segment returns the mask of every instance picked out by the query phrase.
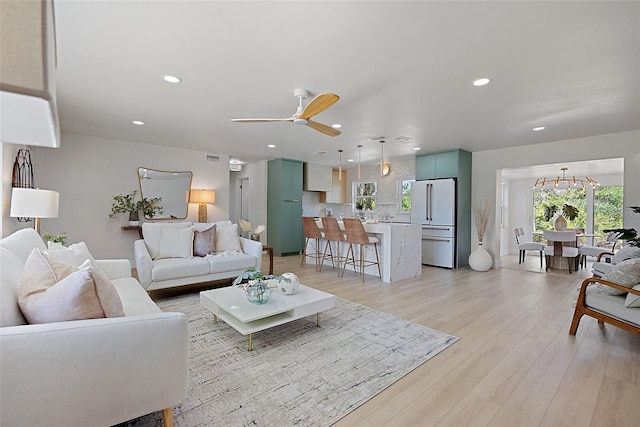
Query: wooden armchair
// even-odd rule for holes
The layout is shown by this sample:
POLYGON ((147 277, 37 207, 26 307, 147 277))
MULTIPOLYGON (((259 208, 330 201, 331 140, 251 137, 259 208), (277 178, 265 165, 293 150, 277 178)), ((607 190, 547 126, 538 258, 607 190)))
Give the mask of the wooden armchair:
POLYGON ((626 292, 640 296, 640 291, 620 285, 616 283, 604 280, 600 278, 593 277, 583 280, 579 293, 570 330, 570 335, 575 335, 581 318, 584 314, 597 319, 601 325, 605 322, 630 332, 640 334, 640 307, 631 308, 625 306, 626 295, 618 295, 614 296, 599 294, 596 289, 596 284, 599 283, 615 288, 621 291, 626 292))

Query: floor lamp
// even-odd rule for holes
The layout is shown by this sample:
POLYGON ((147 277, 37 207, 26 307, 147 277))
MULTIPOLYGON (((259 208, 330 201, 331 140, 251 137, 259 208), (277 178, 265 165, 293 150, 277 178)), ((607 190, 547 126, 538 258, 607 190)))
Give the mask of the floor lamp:
POLYGON ((39 189, 14 187, 12 191, 10 217, 34 218, 34 228, 40 234, 40 218, 57 218, 59 206, 59 193, 55 191, 39 189))

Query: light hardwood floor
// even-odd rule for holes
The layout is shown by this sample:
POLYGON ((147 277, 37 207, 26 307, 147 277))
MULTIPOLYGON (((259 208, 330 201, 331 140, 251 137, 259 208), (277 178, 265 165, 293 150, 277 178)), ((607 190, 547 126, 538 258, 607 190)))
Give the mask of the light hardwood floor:
POLYGON ((459 341, 400 380, 335 424, 336 427, 373 426, 637 426, 640 418, 640 337, 609 325, 599 326, 594 318, 584 317, 575 337, 568 334, 573 311, 572 300, 582 279, 589 276, 589 268, 569 275, 567 270, 555 270, 545 273, 535 256, 528 256, 525 264, 518 265, 516 256, 504 257, 504 268, 481 272, 423 267, 422 276, 387 285, 373 276, 366 276, 365 284, 351 271, 347 271, 344 278, 337 277, 336 271, 325 267, 321 273, 315 272, 314 265, 300 266, 300 256, 274 258, 274 274, 290 271, 298 275, 302 283, 373 308, 460 337, 459 341))

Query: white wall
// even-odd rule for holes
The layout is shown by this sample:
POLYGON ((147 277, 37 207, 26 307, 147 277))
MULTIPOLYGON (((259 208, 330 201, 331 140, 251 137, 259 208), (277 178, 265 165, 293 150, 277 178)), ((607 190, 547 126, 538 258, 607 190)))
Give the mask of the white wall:
MULTIPOLYGON (((495 201, 500 199, 501 185, 500 173, 503 168, 522 167, 543 164, 615 158, 624 158, 624 206, 640 205, 640 131, 631 131, 618 133, 510 148, 477 152, 473 153, 472 174, 473 186, 472 203, 477 204, 490 197, 495 201)), ((484 240, 484 246, 492 255, 495 265, 499 265, 499 255, 501 251, 501 237, 499 216, 495 214, 500 205, 496 204, 491 216, 484 240)), ((625 208, 624 227, 640 230, 640 216, 633 214, 625 208)), ((472 236, 473 247, 477 244, 477 235, 472 236)))
MULTIPOLYGON (((34 163, 34 180, 38 186, 60 192, 59 218, 41 220, 41 231, 56 234, 67 232, 69 243, 85 241, 96 258, 128 258, 133 260, 133 242, 139 237, 135 231, 123 231, 120 227, 126 224, 128 218, 124 215, 119 215, 112 219, 108 218, 114 195, 140 189, 136 171, 140 166, 166 171, 193 171, 192 187, 216 190, 216 203, 208 206, 208 221, 227 220, 229 213, 229 183, 228 156, 220 156, 220 163, 206 162, 206 155, 210 153, 74 134, 63 134, 61 147, 57 149, 37 148, 34 163)), ((197 221, 197 204, 190 204, 187 221, 197 221)))

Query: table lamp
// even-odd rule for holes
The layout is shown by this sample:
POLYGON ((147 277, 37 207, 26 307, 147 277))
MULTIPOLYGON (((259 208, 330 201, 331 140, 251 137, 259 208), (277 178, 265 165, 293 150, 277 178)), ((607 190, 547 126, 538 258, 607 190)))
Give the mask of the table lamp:
POLYGON ((198 221, 201 223, 207 222, 207 204, 211 204, 215 203, 215 191, 211 190, 206 190, 191 190, 190 192, 189 201, 192 203, 199 203, 198 216, 198 221))
POLYGON ((50 190, 27 188, 21 188, 17 187, 12 189, 11 207, 10 214, 11 217, 29 218, 35 218, 34 228, 40 234, 40 218, 57 218, 59 206, 59 193, 55 191, 50 190))

